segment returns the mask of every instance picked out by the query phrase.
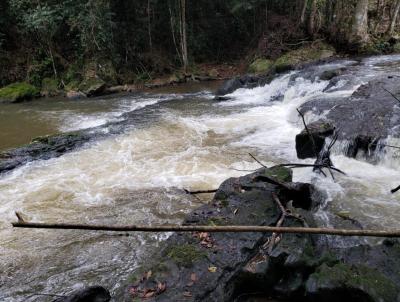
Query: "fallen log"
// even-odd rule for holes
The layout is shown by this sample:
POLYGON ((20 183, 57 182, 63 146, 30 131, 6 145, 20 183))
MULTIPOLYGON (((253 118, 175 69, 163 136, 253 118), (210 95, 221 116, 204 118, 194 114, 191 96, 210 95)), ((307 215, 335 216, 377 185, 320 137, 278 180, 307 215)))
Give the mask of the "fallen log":
POLYGON ((183 225, 163 225, 159 226, 137 225, 122 225, 118 226, 102 225, 79 224, 63 223, 41 223, 20 221, 12 223, 13 227, 18 228, 58 229, 101 231, 124 232, 225 232, 229 233, 248 232, 277 233, 306 234, 334 235, 337 236, 355 236, 378 237, 400 237, 400 230, 387 231, 371 230, 355 230, 341 229, 319 228, 295 227, 282 227, 260 226, 221 226, 183 225))
POLYGON ((207 190, 191 191, 190 191, 186 189, 184 189, 185 193, 188 194, 192 195, 203 194, 215 193, 218 191, 215 189, 207 190))

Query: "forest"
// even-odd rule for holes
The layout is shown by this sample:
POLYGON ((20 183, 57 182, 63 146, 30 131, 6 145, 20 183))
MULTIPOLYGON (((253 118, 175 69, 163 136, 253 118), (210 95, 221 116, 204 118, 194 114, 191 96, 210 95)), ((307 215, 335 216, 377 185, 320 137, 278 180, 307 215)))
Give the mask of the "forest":
POLYGON ((62 1, 44 0, 5 0, 0 2, 0 82, 1 86, 19 81, 26 81, 40 88, 44 79, 55 79, 58 86, 71 86, 88 77, 99 76, 110 85, 139 82, 180 70, 186 72, 196 72, 196 64, 207 63, 248 63, 257 58, 275 59, 285 52, 315 40, 323 40, 334 45, 336 49, 345 53, 371 54, 388 53, 396 50, 398 17, 400 6, 400 0, 284 0, 218 0, 214 1, 160 0, 111 1, 107 0, 62 1))

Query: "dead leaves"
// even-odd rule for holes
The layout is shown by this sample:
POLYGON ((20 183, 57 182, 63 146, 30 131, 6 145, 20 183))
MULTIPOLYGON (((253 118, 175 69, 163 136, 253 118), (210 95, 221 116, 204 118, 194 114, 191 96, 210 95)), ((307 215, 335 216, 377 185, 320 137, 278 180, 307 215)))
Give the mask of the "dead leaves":
POLYGON ((192 273, 190 277, 190 282, 185 285, 188 287, 192 287, 198 280, 197 275, 194 273, 192 273))
POLYGON ((148 271, 143 275, 141 279, 129 288, 129 293, 135 298, 149 299, 161 294, 162 293, 166 290, 166 283, 155 280, 150 280, 153 275, 152 271, 148 271))
POLYGON ((194 237, 199 239, 202 246, 206 248, 210 248, 214 247, 214 240, 213 240, 208 232, 195 232, 193 236, 194 237))
POLYGON ((213 266, 209 266, 211 267, 208 267, 208 271, 211 273, 216 273, 217 271, 217 267, 213 266))

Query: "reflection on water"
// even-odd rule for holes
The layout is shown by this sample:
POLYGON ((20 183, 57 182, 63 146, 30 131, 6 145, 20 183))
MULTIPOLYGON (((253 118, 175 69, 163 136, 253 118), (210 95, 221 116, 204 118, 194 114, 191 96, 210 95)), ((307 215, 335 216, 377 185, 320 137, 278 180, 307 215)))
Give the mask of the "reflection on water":
MULTIPOLYGON (((83 128, 85 118, 93 125, 120 118, 122 113, 157 102, 160 117, 145 127, 135 128, 122 135, 109 138, 58 158, 28 164, 0 178, 0 271, 0 301, 26 301, 31 292, 64 294, 79 286, 94 284, 101 284, 115 291, 151 250, 155 249, 164 236, 136 234, 126 237, 103 233, 71 231, 29 230, 12 230, 9 223, 14 219, 14 210, 20 210, 31 221, 49 221, 89 222, 107 224, 139 223, 150 224, 179 223, 187 212, 199 205, 200 201, 182 193, 182 188, 195 189, 214 189, 226 178, 243 174, 238 169, 255 169, 259 166, 246 155, 250 151, 267 164, 297 161, 294 145, 294 137, 303 127, 295 109, 306 101, 326 96, 343 97, 351 94, 363 80, 362 76, 352 83, 343 83, 329 92, 323 92, 329 82, 308 80, 293 73, 278 78, 268 85, 250 90, 241 89, 231 94, 232 100, 224 102, 213 101, 211 92, 178 91, 158 91, 154 94, 112 97, 104 100, 88 100, 65 104, 63 100, 35 105, 22 105, 53 121, 55 130, 83 128)), ((339 154, 332 157, 336 165, 347 172, 348 176, 337 176, 337 182, 317 176, 309 169, 295 170, 295 180, 313 182, 323 190, 328 198, 322 210, 345 211, 368 226, 388 228, 399 227, 400 215, 400 198, 389 193, 389 189, 397 184, 400 174, 393 164, 397 159, 388 155, 381 165, 374 166, 361 160, 349 159, 339 154)), ((356 74, 372 72, 369 60, 367 64, 354 67, 356 74)), ((42 297, 33 296, 27 301, 47 301, 42 297)))

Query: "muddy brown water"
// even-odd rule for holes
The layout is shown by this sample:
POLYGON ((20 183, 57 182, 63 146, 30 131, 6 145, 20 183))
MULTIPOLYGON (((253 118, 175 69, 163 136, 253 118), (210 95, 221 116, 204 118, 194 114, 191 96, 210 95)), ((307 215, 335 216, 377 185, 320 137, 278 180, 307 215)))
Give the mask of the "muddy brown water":
MULTIPOLYGON (((208 199, 198 200, 184 194, 182 189, 214 189, 226 178, 246 173, 237 170, 250 170, 260 167, 247 155, 250 151, 267 165, 285 162, 298 162, 295 151, 295 135, 302 130, 302 123, 295 109, 308 100, 326 96, 327 81, 311 81, 300 76, 292 82, 294 72, 279 77, 267 86, 250 89, 241 89, 233 93, 229 101, 219 102, 213 101, 213 92, 219 83, 205 83, 102 98, 74 101, 62 99, 51 99, 0 107, 0 150, 24 144, 37 136, 91 127, 122 118, 122 113, 157 104, 157 118, 146 126, 131 129, 123 134, 98 141, 58 158, 30 163, 0 177, 0 301, 52 301, 49 297, 38 295, 42 293, 63 295, 83 286, 92 285, 104 285, 114 294, 169 234, 132 234, 128 237, 104 232, 96 232, 11 229, 10 222, 15 220, 14 211, 19 210, 31 221, 113 224, 141 223, 146 224, 180 223, 186 214, 208 199)), ((390 195, 390 189, 398 185, 400 167, 399 154, 393 150, 383 155, 379 165, 370 164, 362 158, 350 159, 343 156, 340 147, 332 158, 337 167, 347 172, 347 176, 337 175, 336 181, 316 175, 309 169, 295 171, 295 180, 312 182, 324 192, 326 198, 316 217, 323 224, 329 227, 332 213, 339 212, 361 221, 368 228, 392 229, 400 227, 400 195, 390 195)), ((400 57, 393 56, 365 60, 354 67, 354 81, 339 83, 336 92, 329 92, 329 96, 346 97, 367 80, 388 72, 396 72, 400 57)), ((337 68, 350 63, 343 61, 321 67, 327 69, 337 68)), ((357 242, 344 241, 339 244, 357 244, 357 242)), ((389 143, 398 144, 396 139, 388 139, 389 143)), ((319 117, 307 116, 308 121, 319 117)))

